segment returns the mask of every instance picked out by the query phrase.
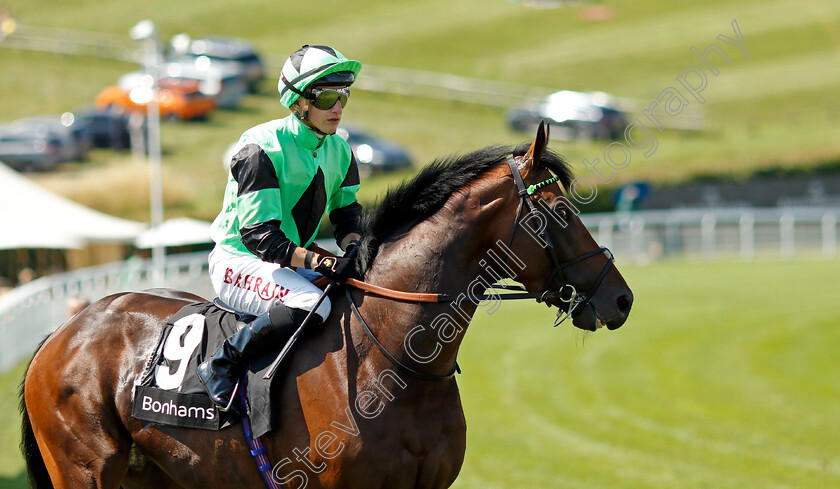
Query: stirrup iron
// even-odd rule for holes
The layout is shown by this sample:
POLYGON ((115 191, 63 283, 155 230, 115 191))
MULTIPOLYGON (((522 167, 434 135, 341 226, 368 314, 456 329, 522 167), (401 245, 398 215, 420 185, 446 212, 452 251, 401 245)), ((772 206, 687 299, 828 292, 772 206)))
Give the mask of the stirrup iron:
POLYGON ((219 406, 221 405, 216 405, 217 409, 221 412, 229 412, 233 406, 236 399, 238 389, 241 383, 241 379, 236 382, 232 391, 231 390, 230 398, 228 404, 224 407, 219 406))

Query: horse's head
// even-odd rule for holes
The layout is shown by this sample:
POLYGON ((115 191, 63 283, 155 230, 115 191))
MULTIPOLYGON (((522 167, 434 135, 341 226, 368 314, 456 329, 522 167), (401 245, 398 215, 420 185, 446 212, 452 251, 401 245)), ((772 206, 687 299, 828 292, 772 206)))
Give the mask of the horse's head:
POLYGON ((516 207, 516 215, 505 223, 512 223, 512 228, 507 238, 509 250, 519 260, 516 279, 531 292, 543 292, 542 301, 561 309, 557 317, 565 319, 564 315, 571 315, 574 325, 585 330, 594 330, 602 324, 613 330, 620 327, 628 317, 633 301, 633 294, 615 266, 610 251, 599 246, 578 216, 579 212, 572 202, 564 196, 561 184, 570 177, 568 171, 557 156, 547 150, 548 130, 541 123, 536 137, 525 155, 512 158, 506 165, 510 170, 507 179, 517 196, 518 204, 507 206, 511 215, 516 207))

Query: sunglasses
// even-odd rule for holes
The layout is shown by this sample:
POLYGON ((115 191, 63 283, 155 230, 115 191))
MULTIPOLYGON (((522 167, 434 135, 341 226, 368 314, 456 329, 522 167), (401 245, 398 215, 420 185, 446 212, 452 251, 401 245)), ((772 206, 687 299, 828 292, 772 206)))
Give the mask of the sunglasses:
POLYGON ((334 106, 336 101, 340 101, 342 109, 346 106, 350 92, 349 87, 343 87, 341 88, 313 88, 306 98, 312 101, 313 106, 321 110, 328 110, 334 106))

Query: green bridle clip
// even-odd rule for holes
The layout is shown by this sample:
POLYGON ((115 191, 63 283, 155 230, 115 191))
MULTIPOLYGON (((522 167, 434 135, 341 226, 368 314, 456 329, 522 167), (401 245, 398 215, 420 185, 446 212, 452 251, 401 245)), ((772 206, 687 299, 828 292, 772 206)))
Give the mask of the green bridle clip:
POLYGON ((528 195, 533 195, 536 191, 545 186, 556 182, 559 178, 555 176, 537 184, 531 185, 527 188, 528 195))

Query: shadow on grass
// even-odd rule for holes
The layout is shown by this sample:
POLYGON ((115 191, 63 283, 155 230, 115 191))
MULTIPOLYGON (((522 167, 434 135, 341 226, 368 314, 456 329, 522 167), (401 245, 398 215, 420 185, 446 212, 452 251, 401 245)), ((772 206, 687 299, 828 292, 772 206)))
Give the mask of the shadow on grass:
POLYGON ((0 489, 29 489, 30 487, 28 483, 26 471, 23 470, 15 476, 11 477, 4 476, 0 476, 0 489))

